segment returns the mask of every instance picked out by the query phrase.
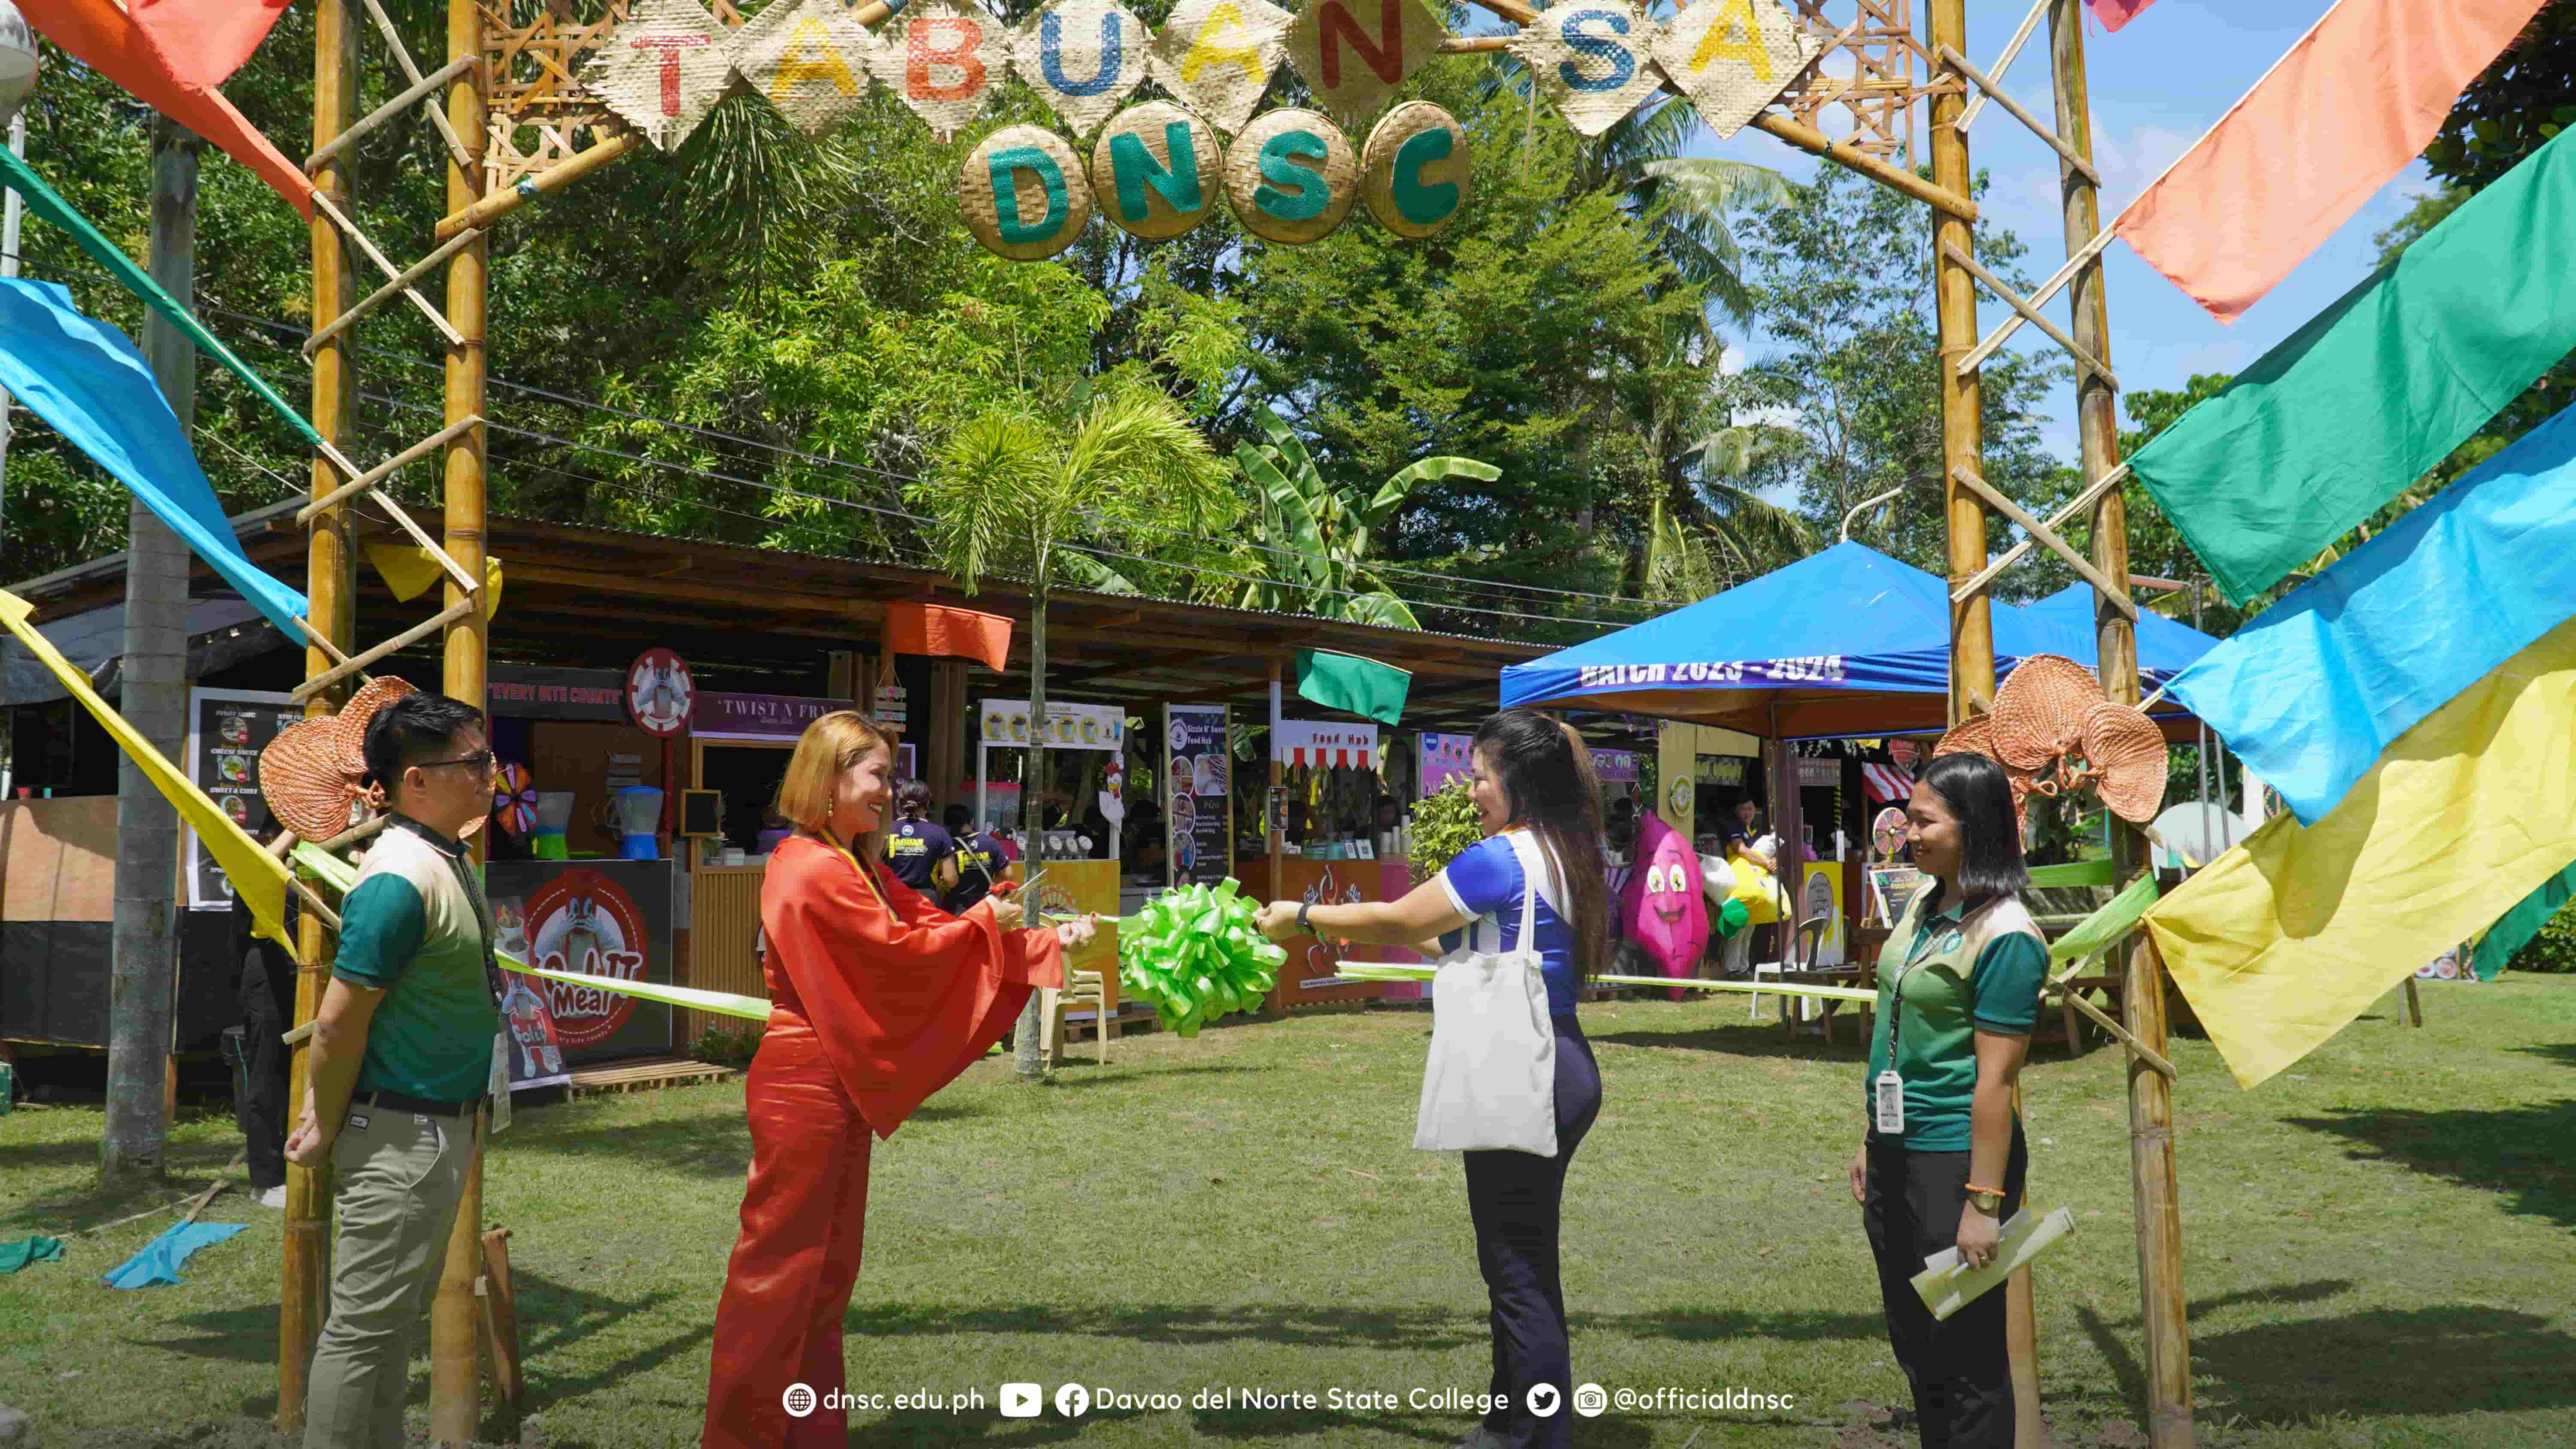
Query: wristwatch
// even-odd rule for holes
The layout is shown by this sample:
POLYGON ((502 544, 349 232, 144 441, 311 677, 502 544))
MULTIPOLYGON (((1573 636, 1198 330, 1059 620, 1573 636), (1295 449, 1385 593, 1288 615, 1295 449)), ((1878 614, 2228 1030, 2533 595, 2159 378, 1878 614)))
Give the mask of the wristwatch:
POLYGON ((1299 907, 1296 919, 1299 930, 1304 934, 1312 934, 1312 929, 1309 917, 1313 901, 1303 901, 1299 907))
POLYGON ((1991 1217, 1998 1215, 2004 1199, 2003 1193, 1991 1191, 1970 1191, 1966 1197, 1968 1203, 1982 1213, 1991 1217))

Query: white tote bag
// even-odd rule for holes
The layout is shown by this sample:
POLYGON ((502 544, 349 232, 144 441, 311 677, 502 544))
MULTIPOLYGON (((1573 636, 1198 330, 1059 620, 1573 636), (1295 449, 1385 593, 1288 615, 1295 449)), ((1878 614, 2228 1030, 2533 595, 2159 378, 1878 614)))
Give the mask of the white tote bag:
POLYGON ((1433 981, 1435 1024, 1419 1106, 1415 1148, 1436 1151, 1508 1149, 1551 1158, 1557 1155, 1554 1094, 1555 1040, 1534 932, 1537 882, 1547 863, 1540 847, 1526 830, 1508 834, 1526 882, 1515 950, 1501 951, 1500 924, 1489 914, 1471 925, 1465 944, 1440 960, 1433 981), (1477 949, 1486 928, 1491 928, 1494 950, 1477 949))

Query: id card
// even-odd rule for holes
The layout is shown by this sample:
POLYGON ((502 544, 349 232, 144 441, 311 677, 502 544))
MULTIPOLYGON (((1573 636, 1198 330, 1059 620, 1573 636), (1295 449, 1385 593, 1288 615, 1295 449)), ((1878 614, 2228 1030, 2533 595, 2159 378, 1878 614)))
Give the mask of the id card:
POLYGON ((1904 1106, 1902 1078, 1894 1070, 1884 1070, 1873 1079, 1873 1088, 1876 1130, 1882 1135, 1903 1133, 1904 1128, 1904 1106))
POLYGON ((488 1089, 491 1101, 490 1131, 497 1132, 506 1129, 511 1121, 511 1100, 509 1076, 509 1054, 513 1044, 506 1033, 495 1033, 488 1080, 488 1089))

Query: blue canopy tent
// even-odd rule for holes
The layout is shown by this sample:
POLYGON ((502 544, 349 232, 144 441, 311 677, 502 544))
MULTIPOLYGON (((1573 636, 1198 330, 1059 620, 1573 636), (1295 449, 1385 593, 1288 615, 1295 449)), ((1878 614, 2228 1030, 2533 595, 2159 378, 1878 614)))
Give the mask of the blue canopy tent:
MULTIPOLYGON (((2135 627, 2140 672, 2150 692, 2218 645, 2217 638, 2142 607, 2135 627)), ((2072 647, 2055 650, 2092 665, 2094 658, 2094 591, 2089 583, 2078 583, 2020 609, 2023 614, 2047 627, 2067 631, 2072 647)))
MULTIPOLYGON (((1501 672, 1501 704, 1623 712, 1716 725, 1773 740, 1938 732, 1945 727, 1949 661, 1948 591, 1942 580, 1855 542, 1845 542, 1686 608, 1501 672)), ((1994 644, 1999 674, 2033 653, 2059 653, 2090 666, 2095 657, 2089 586, 2078 586, 2028 609, 1999 604, 1993 607, 1994 644)), ((2204 635, 2143 612, 2139 637, 2149 690, 2215 643, 2204 635)), ((2158 713, 2170 736, 2180 714, 2158 713)))

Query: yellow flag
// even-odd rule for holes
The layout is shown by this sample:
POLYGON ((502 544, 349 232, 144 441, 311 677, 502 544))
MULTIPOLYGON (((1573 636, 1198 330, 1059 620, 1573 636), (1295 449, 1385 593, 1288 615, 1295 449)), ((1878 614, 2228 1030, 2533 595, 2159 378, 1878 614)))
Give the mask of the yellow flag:
POLYGON ((2250 1088, 2307 1054, 2423 964, 2478 933, 2576 858, 2576 753, 2568 745, 2576 717, 2576 620, 2535 642, 2396 740, 2342 802, 2310 828, 2284 813, 2197 874, 2143 917, 2166 964, 2241 1085, 2250 1088))
MULTIPOLYGON (((414 545, 370 541, 363 545, 367 557, 399 601, 413 599, 446 577, 445 570, 428 550, 414 545)), ((486 584, 480 613, 488 622, 497 612, 503 585, 503 565, 496 556, 486 555, 486 584)))
POLYGON ((95 718, 172 804, 229 876, 235 889, 251 908, 257 932, 295 950, 284 928, 284 902, 288 887, 286 869, 165 758, 92 689, 87 676, 62 655, 29 623, 33 608, 13 594, 0 589, 0 621, 95 718))

